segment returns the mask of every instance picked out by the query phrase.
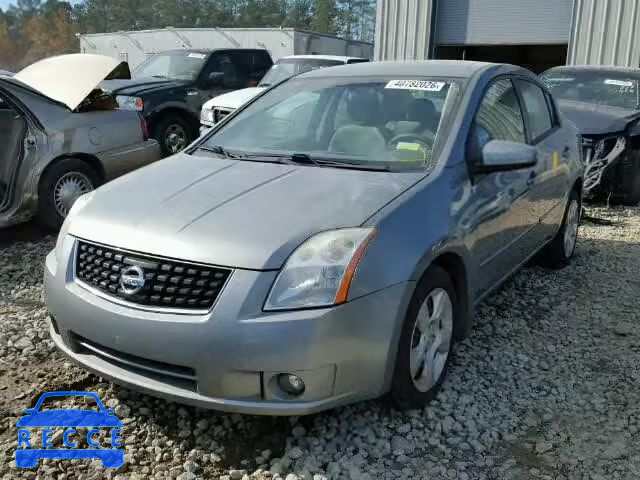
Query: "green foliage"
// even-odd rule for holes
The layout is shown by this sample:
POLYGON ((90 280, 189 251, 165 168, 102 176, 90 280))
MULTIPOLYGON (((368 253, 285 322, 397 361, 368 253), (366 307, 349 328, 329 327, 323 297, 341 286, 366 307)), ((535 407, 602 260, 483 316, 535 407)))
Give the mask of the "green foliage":
POLYGON ((40 58, 55 54, 79 51, 75 33, 93 33, 172 27, 288 27, 339 35, 351 39, 373 41, 376 0, 155 0, 151 1, 131 0, 82 0, 74 4, 59 0, 18 0, 5 11, 0 10, 0 67, 15 70, 40 58))

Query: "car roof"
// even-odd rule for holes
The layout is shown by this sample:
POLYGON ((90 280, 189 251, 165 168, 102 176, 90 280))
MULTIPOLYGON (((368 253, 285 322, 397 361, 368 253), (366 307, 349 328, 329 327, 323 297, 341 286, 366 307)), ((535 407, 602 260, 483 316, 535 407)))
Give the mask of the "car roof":
POLYGON ((266 49, 260 48, 234 48, 223 48, 201 49, 196 49, 192 48, 186 49, 177 49, 165 50, 157 53, 160 54, 173 53, 193 53, 208 54, 217 51, 252 51, 261 52, 266 51, 266 49))
POLYGON ((590 72, 588 71, 607 73, 622 73, 629 74, 640 77, 640 68, 629 67, 613 66, 591 65, 573 65, 571 66, 559 66, 551 68, 546 72, 564 72, 568 73, 575 72, 590 72))
MULTIPOLYGON (((396 76, 418 77, 425 76, 434 77, 469 78, 481 72, 491 69, 502 70, 506 73, 519 73, 529 76, 534 77, 533 73, 526 69, 514 65, 493 63, 455 60, 425 60, 421 61, 397 61, 367 62, 331 67, 330 76, 396 76)), ((306 78, 327 76, 329 71, 325 69, 317 69, 297 76, 306 78)))
POLYGON ((331 55, 323 55, 317 54, 319 55, 308 54, 310 55, 291 55, 282 57, 279 59, 312 59, 333 60, 345 62, 345 63, 350 60, 367 60, 366 58, 362 57, 345 56, 331 55))

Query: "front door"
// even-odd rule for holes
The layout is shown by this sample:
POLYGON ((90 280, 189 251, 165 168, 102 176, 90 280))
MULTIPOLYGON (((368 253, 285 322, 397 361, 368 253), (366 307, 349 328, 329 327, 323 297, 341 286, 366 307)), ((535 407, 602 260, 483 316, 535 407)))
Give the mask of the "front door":
MULTIPOLYGON (((531 206, 528 194, 536 167, 521 170, 498 172, 473 176, 469 218, 474 218, 468 242, 468 247, 477 263, 478 281, 478 295, 481 296, 501 281, 526 259, 528 253, 526 245, 530 231, 538 222, 538 217, 531 206)), ((475 116, 468 143, 467 160, 470 164, 481 161, 482 149, 490 140, 504 140, 525 143, 526 139, 523 115, 513 82, 510 78, 502 76, 494 80, 485 92, 475 116)))

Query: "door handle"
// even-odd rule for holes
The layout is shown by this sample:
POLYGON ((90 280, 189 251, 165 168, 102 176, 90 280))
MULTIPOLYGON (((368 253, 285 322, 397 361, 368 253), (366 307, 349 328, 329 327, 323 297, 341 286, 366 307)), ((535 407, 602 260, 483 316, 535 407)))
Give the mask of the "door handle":
POLYGON ((537 177, 537 172, 535 171, 531 171, 526 181, 526 185, 528 186, 532 186, 534 184, 537 177))

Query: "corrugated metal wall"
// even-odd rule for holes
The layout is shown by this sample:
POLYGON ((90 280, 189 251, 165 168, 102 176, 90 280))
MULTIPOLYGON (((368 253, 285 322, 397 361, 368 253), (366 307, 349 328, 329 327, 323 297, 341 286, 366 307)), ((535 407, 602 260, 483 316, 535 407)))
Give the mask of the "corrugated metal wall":
POLYGON ((437 25, 435 31, 435 40, 437 44, 444 45, 545 44, 567 44, 569 40, 572 5, 572 0, 437 0, 437 25))
POLYGON ((378 0, 376 16, 376 28, 374 52, 374 60, 380 60, 425 59, 429 58, 434 8, 434 0, 378 0))
POLYGON ((569 47, 568 64, 572 65, 579 64, 612 65, 636 67, 640 67, 640 0, 575 0, 573 11, 572 33, 569 47))
POLYGON ((127 60, 133 69, 149 56, 161 51, 184 48, 201 48, 205 49, 222 48, 263 48, 269 51, 274 61, 283 56, 308 52, 298 50, 298 45, 303 45, 310 37, 310 44, 317 53, 343 55, 356 51, 359 56, 372 57, 373 45, 362 42, 348 41, 334 37, 288 29, 249 29, 177 28, 175 29, 166 29, 81 35, 80 40, 81 52, 107 55, 127 60))

